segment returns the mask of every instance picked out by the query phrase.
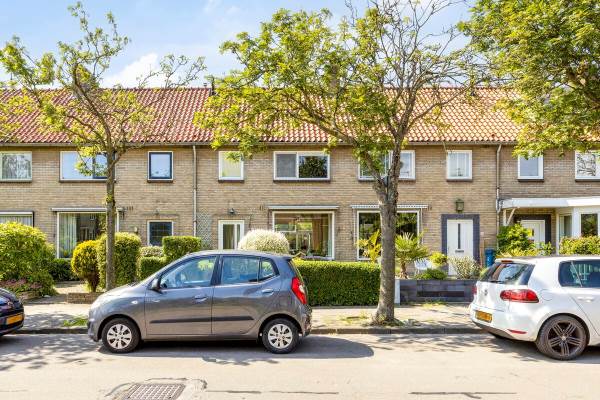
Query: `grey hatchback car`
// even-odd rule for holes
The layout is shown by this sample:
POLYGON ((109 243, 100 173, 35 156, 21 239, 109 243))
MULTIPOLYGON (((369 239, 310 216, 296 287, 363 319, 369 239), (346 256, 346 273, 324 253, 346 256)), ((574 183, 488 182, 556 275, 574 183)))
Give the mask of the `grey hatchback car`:
POLYGON ((88 335, 95 341, 102 340, 103 345, 111 352, 122 353, 133 351, 141 341, 166 340, 260 339, 266 349, 274 353, 288 353, 296 347, 301 336, 308 336, 311 328, 311 310, 307 302, 307 293, 301 276, 290 257, 258 252, 236 251, 207 251, 190 254, 173 262, 140 282, 114 289, 100 296, 92 305, 89 312, 88 335))

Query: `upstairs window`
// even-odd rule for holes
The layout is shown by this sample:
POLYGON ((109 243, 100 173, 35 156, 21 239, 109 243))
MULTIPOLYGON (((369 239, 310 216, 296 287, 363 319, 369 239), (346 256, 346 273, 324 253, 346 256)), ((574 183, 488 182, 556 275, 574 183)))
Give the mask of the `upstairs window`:
POLYGON ((322 152, 274 152, 274 180, 329 180, 329 156, 322 152))
POLYGON ((81 157, 77 151, 62 151, 61 156, 60 165, 61 179, 66 181, 73 180, 99 180, 106 179, 107 165, 106 157, 103 155, 98 155, 94 157, 81 157))
POLYGON ((586 153, 578 152, 575 153, 575 173, 576 179, 600 179, 600 151, 594 151, 592 152, 584 152, 586 153))
POLYGON ((31 152, 0 152, 0 181, 30 181, 32 178, 32 157, 31 152))
POLYGON ((543 179, 543 156, 533 157, 526 158, 522 156, 518 156, 518 179, 525 180, 536 180, 543 179))
POLYGON ((219 167, 218 165, 219 180, 244 180, 244 162, 241 156, 238 152, 230 151, 219 151, 219 167))
POLYGON ((173 180, 173 153, 169 151, 163 151, 161 152, 148 152, 148 180, 173 180))
POLYGON ((472 150, 454 150, 447 152, 447 179, 452 180, 468 180, 472 179, 472 150))
MULTIPOLYGON (((401 167, 399 175, 399 179, 403 179, 410 180, 415 179, 415 150, 402 150, 400 157, 401 163, 401 167)), ((368 172, 365 166, 361 164, 359 167, 359 180, 372 180, 373 176, 368 172)), ((386 155, 382 161, 384 171, 387 171, 389 168, 389 164, 391 157, 391 152, 386 155)))

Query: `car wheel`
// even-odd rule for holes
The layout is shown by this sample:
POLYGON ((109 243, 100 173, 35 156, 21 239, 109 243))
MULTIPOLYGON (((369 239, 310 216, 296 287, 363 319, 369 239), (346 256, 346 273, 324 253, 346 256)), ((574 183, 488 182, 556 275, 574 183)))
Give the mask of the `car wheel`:
POLYGON ((299 336, 297 328, 294 323, 289 320, 281 318, 282 319, 276 319, 265 325, 262 331, 262 340, 263 344, 268 351, 278 354, 283 354, 291 352, 297 345, 299 341, 299 336))
POLYGON ((535 343, 539 351, 552 358, 559 360, 571 360, 577 357, 583 352, 587 345, 588 341, 587 333, 582 323, 573 317, 559 315, 551 318, 545 322, 540 331, 535 343))
POLYGON ((131 320, 124 318, 117 318, 108 322, 104 327, 102 331, 102 340, 103 344, 110 352, 117 353, 127 353, 133 351, 138 345, 140 341, 140 334, 135 324, 131 320))

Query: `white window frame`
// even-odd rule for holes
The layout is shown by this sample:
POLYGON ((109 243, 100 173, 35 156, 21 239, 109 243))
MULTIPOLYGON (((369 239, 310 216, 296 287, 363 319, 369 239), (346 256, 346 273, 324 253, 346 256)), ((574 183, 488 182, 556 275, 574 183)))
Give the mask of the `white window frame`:
MULTIPOLYGON (((356 213, 355 231, 354 238, 356 254, 356 259, 359 261, 369 260, 369 257, 361 257, 361 252, 358 244, 360 231, 360 214, 377 214, 381 213, 377 210, 364 209, 362 210, 358 209, 356 213)), ((421 234, 421 214, 420 210, 397 210, 397 214, 408 213, 417 214, 417 234, 421 234)))
POLYGON ((243 157, 239 160, 240 166, 240 176, 236 177, 223 177, 222 175, 223 163, 230 152, 231 153, 235 153, 238 151, 232 150, 227 150, 223 151, 218 151, 218 180, 223 181, 244 181, 244 161, 243 157))
POLYGON ((322 151, 273 151, 273 179, 276 181, 326 181, 330 180, 331 173, 330 170, 330 155, 322 151), (300 156, 325 156, 327 159, 327 177, 321 178, 299 178, 299 160, 300 156), (277 154, 296 154, 296 160, 295 177, 277 177, 277 154))
MULTIPOLYGON (((410 176, 404 177, 399 175, 398 180, 414 180, 416 175, 415 171, 416 167, 416 155, 415 150, 402 150, 401 153, 402 154, 408 153, 411 154, 410 176)), ((358 179, 361 181, 371 181, 374 179, 373 176, 367 175, 363 175, 361 169, 361 164, 362 163, 358 162, 358 179)), ((392 152, 390 151, 384 161, 384 168, 386 171, 389 166, 389 160, 392 156, 392 152)))
POLYGON ((165 150, 164 151, 160 150, 155 150, 151 151, 148 151, 147 158, 147 181, 164 181, 169 182, 174 180, 174 156, 173 151, 165 150), (166 154, 168 153, 170 154, 170 166, 171 178, 155 178, 151 177, 151 154, 166 154))
POLYGON ((448 150, 446 153, 446 179, 449 180, 461 181, 472 180, 472 169, 473 161, 472 150, 448 150), (460 177, 456 177, 450 176, 450 154, 468 154, 469 156, 468 170, 468 174, 464 176, 460 177))
MULTIPOLYGON (((107 213, 104 211, 90 211, 87 209, 81 210, 74 209, 67 211, 56 211, 56 225, 55 244, 56 258, 64 258, 60 256, 60 215, 65 213, 68 214, 98 214, 107 213)), ((120 213, 117 209, 116 218, 116 232, 120 232, 120 213)))
POLYGON ((60 151, 59 158, 60 156, 59 163, 59 180, 62 182, 104 182, 108 179, 105 177, 96 178, 92 175, 94 174, 84 177, 72 179, 68 178, 63 178, 63 153, 75 153, 79 155, 77 151, 73 150, 66 151, 60 151))
POLYGON ((585 152, 575 151, 574 162, 574 171, 576 180, 600 180, 600 150, 585 152), (578 155, 583 154, 589 154, 587 153, 596 154, 596 176, 584 176, 578 175, 577 163, 577 159, 578 155))
POLYGON ((271 217, 271 231, 280 232, 275 230, 275 218, 277 214, 316 214, 314 215, 326 214, 330 215, 331 221, 331 225, 329 228, 330 242, 331 240, 330 252, 331 254, 324 258, 331 260, 335 259, 335 212, 331 211, 318 211, 312 210, 298 209, 293 211, 273 211, 271 217))
POLYGON ((147 220, 146 227, 146 240, 147 246, 151 246, 150 237, 150 224, 156 222, 162 222, 160 223, 169 222, 171 225, 171 235, 168 236, 173 236, 175 233, 175 223, 173 220, 167 219, 153 219, 151 220, 147 220))
MULTIPOLYGON (((241 237, 237 238, 233 238, 238 240, 236 240, 236 250, 237 248, 237 244, 240 240, 245 234, 245 220, 218 220, 218 249, 223 251, 223 232, 222 230, 224 225, 240 225, 240 231, 241 237)), ((234 236, 237 235, 235 228, 234 229, 234 236)))
POLYGON ((33 174, 33 168, 32 151, 0 151, 0 182, 31 182, 33 174), (2 158, 5 154, 16 155, 14 154, 28 155, 31 166, 30 177, 23 179, 10 179, 2 177, 2 158))
POLYGON ((524 157, 520 155, 519 155, 517 159, 518 169, 518 179, 521 180, 539 180, 543 179, 544 175, 544 170, 543 172, 544 166, 543 155, 540 155, 536 157, 532 157, 529 159, 533 158, 537 158, 538 160, 538 175, 536 176, 522 176, 521 171, 521 161, 526 159, 524 157))
POLYGON ((34 213, 31 211, 0 211, 0 216, 9 217, 13 216, 24 217, 31 217, 32 224, 29 226, 34 226, 35 222, 34 217, 34 213))

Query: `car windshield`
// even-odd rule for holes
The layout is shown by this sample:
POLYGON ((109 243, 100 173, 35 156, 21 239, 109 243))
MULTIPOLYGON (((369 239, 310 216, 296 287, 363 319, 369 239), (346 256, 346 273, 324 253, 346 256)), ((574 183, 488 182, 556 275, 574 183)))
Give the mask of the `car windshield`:
POLYGON ((487 269, 480 281, 494 283, 507 284, 526 285, 528 282, 534 267, 533 265, 509 261, 505 262, 497 262, 487 269))

